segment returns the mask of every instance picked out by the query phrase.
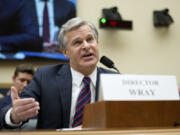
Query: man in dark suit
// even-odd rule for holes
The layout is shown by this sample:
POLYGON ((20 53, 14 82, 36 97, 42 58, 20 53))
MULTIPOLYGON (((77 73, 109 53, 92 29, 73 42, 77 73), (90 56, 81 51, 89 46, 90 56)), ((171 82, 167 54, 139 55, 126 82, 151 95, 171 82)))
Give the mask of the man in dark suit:
POLYGON ((75 5, 71 2, 67 0, 26 0, 25 2, 25 6, 27 10, 28 13, 33 20, 33 21, 36 25, 36 29, 39 33, 40 40, 43 52, 58 52, 60 51, 57 40, 57 34, 62 24, 63 24, 69 20, 70 19, 76 16, 76 10, 75 5), (44 4, 46 1, 49 10, 48 10, 50 33, 49 32, 50 36, 49 41, 43 41, 43 18, 43 12, 44 4))
MULTIPOLYGON (((60 47, 63 53, 69 60, 69 64, 61 64, 50 66, 46 66, 38 68, 34 76, 34 78, 25 90, 23 91, 21 96, 19 97, 17 92, 15 88, 11 89, 13 93, 13 105, 10 110, 10 106, 3 108, 1 112, 1 116, 0 120, 3 120, 2 126, 7 128, 8 127, 17 127, 27 120, 31 117, 38 115, 38 121, 37 128, 44 129, 52 129, 74 127, 73 124, 75 119, 74 117, 76 114, 76 103, 78 103, 79 93, 86 90, 84 87, 87 86, 82 81, 84 77, 89 79, 88 90, 90 97, 86 98, 92 103, 98 100, 98 96, 99 78, 101 73, 112 73, 114 72, 101 68, 97 67, 97 63, 99 59, 98 42, 98 33, 95 26, 89 22, 85 21, 80 18, 73 18, 63 25, 59 34, 59 39, 60 47)), ((82 123, 79 121, 79 125, 82 123)), ((83 113, 83 107, 82 110, 83 113)))
POLYGON ((24 7, 24 0, 1 0, 0 3, 0 53, 3 53, 16 52, 20 50, 29 50, 38 51, 42 49, 43 48, 39 47, 39 43, 38 32, 32 20, 27 13, 27 11, 24 7))

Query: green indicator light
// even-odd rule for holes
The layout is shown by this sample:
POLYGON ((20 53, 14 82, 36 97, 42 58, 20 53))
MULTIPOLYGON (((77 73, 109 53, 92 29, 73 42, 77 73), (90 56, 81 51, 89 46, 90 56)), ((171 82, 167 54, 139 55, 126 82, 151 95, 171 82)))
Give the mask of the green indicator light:
POLYGON ((106 23, 106 19, 104 18, 102 18, 101 21, 101 23, 106 23))

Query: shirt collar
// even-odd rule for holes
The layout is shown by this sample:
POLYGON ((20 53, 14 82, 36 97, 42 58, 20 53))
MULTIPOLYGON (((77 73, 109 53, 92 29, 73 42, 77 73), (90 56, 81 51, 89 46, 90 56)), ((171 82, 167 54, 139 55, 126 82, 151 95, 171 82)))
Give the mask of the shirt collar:
MULTIPOLYGON (((84 77, 85 76, 81 73, 75 70, 71 67, 72 79, 72 83, 73 85, 77 85, 79 87, 81 84, 84 77)), ((96 82, 97 72, 97 68, 94 68, 96 69, 92 72, 93 73, 88 76, 88 78, 89 76, 94 87, 96 86, 96 82)))

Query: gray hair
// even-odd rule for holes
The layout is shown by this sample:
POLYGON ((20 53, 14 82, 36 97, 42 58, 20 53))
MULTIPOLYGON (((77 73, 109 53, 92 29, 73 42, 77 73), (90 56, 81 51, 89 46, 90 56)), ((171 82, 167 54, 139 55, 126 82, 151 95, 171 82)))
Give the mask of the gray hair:
POLYGON ((98 40, 98 32, 96 28, 93 24, 78 17, 74 18, 73 18, 68 21, 63 25, 62 24, 61 29, 59 33, 58 37, 60 48, 66 48, 67 41, 67 37, 65 36, 66 32, 67 32, 75 28, 77 28, 83 25, 88 25, 93 31, 95 39, 98 40))

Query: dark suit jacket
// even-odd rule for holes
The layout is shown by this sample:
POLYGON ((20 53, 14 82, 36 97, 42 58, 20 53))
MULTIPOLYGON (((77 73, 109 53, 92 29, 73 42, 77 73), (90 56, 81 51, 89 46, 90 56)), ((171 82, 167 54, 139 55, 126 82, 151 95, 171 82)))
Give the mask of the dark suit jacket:
MULTIPOLYGON (((76 16, 76 9, 73 3, 68 1, 69 0, 55 0, 53 1, 54 11, 54 19, 55 25, 59 27, 60 28, 62 24, 63 24, 70 19, 76 16)), ((27 10, 28 13, 33 20, 33 21, 36 25, 37 32, 38 30, 39 32, 38 20, 36 8, 35 4, 35 0, 26 0, 25 2, 25 6, 27 10)), ((41 43, 42 45, 42 37, 40 37, 41 43)))
POLYGON ((1 111, 2 109, 3 108, 11 103, 11 97, 10 96, 6 96, 1 99, 0 100, 0 130, 2 128, 2 124, 3 124, 1 111))
MULTIPOLYGON (((38 117, 38 121, 37 128, 44 129, 69 128, 70 115, 71 105, 72 83, 72 77, 71 73, 70 66, 65 64, 61 64, 59 65, 40 67, 35 74, 34 78, 28 86, 22 93, 21 97, 34 97, 40 104, 40 109, 38 117)), ((113 73, 113 72, 102 68, 98 68, 97 71, 96 95, 96 99, 97 101, 98 93, 99 81, 100 73, 113 73)), ((9 107, 6 107, 1 111, 3 120, 4 122, 4 116, 9 107)))
POLYGON ((1 99, 0 100, 0 110, 4 107, 10 104, 11 102, 11 96, 6 96, 1 99))
POLYGON ((1 52, 15 52, 21 50, 30 50, 28 49, 35 51, 35 50, 39 50, 39 47, 36 45, 39 45, 38 32, 33 21, 32 20, 29 16, 26 8, 24 8, 24 0, 1 0, 0 3, 0 42, 1 52))

